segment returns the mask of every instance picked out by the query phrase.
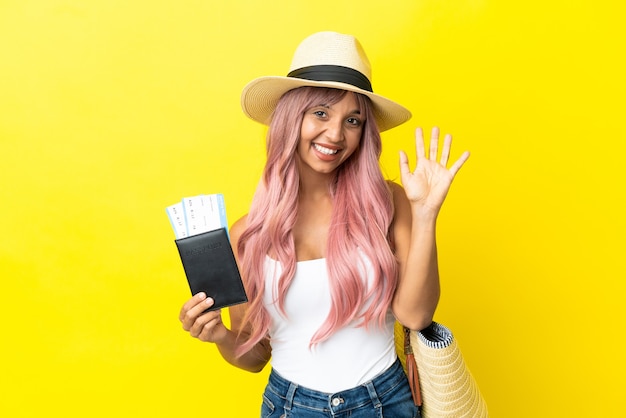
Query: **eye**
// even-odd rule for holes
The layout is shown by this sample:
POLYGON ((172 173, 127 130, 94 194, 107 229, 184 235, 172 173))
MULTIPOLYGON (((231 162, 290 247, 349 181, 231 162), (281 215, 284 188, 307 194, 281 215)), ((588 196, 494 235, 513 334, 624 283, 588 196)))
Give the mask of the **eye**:
POLYGON ((327 117, 327 112, 323 110, 316 110, 312 112, 314 115, 320 118, 323 118, 327 117))
POLYGON ((345 121, 349 124, 356 127, 361 126, 362 123, 360 119, 354 117, 350 117, 345 121))

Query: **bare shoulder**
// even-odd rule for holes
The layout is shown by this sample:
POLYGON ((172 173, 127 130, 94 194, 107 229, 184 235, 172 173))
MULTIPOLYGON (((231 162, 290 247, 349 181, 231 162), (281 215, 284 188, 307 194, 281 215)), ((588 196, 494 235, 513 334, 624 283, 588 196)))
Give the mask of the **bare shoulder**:
POLYGON ((387 183, 392 195, 393 202, 394 206, 394 218, 396 218, 400 215, 402 215, 405 213, 410 213, 410 205, 407 197, 403 187, 399 184, 388 179, 387 183))
POLYGON ((412 222, 412 216, 409 202, 403 187, 395 182, 389 181, 388 184, 392 194, 394 209, 392 228, 396 254, 402 261, 408 252, 412 222))
POLYGON ((396 193, 400 192, 404 193, 404 191, 403 187, 399 184, 392 180, 387 180, 387 184, 395 198, 396 193))

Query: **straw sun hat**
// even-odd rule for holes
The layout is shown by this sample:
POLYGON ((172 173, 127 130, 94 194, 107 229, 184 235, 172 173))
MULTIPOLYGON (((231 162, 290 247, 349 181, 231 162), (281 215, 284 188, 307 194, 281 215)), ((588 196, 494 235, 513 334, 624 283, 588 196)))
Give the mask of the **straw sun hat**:
POLYGON ((268 76, 255 79, 244 87, 241 98, 241 102, 244 113, 252 119, 268 125, 277 102, 284 93, 295 88, 306 86, 334 88, 360 93, 370 98, 373 105, 374 114, 380 131, 388 130, 405 122, 411 117, 411 113, 404 107, 384 97, 374 93, 371 84, 371 67, 365 52, 357 39, 353 36, 331 32, 318 32, 303 40, 296 50, 287 76, 268 76))

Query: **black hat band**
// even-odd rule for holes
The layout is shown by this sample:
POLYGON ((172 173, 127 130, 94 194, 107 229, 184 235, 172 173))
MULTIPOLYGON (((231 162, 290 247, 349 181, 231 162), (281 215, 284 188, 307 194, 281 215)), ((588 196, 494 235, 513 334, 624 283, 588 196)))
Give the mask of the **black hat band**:
POLYGON ((317 65, 315 66, 303 67, 290 72, 287 76, 288 77, 304 79, 314 81, 322 81, 339 82, 349 84, 358 88, 369 92, 373 92, 371 84, 369 80, 365 75, 358 71, 348 67, 331 65, 317 65))

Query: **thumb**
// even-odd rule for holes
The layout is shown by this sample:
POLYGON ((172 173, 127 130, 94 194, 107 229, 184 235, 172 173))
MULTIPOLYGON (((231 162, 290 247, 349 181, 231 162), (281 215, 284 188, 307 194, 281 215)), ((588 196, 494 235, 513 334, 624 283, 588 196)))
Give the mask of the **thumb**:
POLYGON ((401 150, 399 153, 399 165, 400 171, 402 175, 410 174, 410 169, 408 161, 408 158, 405 152, 401 150))

